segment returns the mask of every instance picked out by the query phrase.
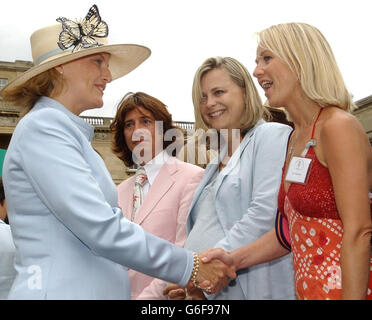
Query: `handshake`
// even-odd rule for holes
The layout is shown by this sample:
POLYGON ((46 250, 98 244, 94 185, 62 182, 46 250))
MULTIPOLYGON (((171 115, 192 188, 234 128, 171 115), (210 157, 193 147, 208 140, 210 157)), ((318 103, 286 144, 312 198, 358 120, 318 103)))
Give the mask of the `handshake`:
POLYGON ((208 249, 197 255, 199 259, 196 263, 199 263, 199 267, 196 274, 193 274, 187 286, 183 287, 175 284, 170 284, 162 293, 173 300, 200 300, 205 299, 204 292, 208 294, 219 292, 224 287, 228 285, 229 280, 236 278, 236 267, 233 258, 230 253, 221 249, 208 249))

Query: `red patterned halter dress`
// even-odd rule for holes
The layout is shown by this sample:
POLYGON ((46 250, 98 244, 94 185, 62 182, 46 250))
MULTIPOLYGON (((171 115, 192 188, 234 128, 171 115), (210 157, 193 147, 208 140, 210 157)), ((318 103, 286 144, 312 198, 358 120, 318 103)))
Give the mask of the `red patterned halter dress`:
MULTIPOLYGON (((285 192, 283 181, 286 164, 284 164, 280 189, 278 199, 278 213, 276 225, 276 230, 279 242, 285 247, 292 251, 295 276, 295 286, 297 299, 321 300, 332 299, 341 299, 341 280, 340 253, 343 231, 343 225, 337 210, 331 178, 328 168, 324 166, 318 161, 313 147, 310 147, 305 157, 313 159, 307 183, 306 185, 291 183, 287 192, 285 192)), ((372 256, 370 262, 370 280, 367 299, 372 299, 372 256)), ((316 120, 314 124, 311 140, 313 138, 316 120)))

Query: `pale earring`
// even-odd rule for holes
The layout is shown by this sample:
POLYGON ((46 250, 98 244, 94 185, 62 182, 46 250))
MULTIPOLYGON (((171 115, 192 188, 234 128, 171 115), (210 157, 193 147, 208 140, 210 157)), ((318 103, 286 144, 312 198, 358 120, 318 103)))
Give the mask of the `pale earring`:
MULTIPOLYGON (((62 77, 63 77, 64 71, 62 65, 60 68, 62 69, 59 71, 57 70, 62 77)), ((57 68, 56 67, 56 69, 57 69, 57 68)))

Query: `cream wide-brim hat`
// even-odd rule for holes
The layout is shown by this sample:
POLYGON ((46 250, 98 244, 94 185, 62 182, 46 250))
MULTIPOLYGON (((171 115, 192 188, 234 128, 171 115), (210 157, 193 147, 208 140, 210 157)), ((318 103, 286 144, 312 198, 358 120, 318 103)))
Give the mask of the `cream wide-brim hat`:
POLYGON ((102 45, 89 48, 83 48, 78 51, 73 52, 73 47, 67 50, 63 50, 58 46, 59 36, 62 31, 62 24, 56 24, 38 30, 33 33, 30 38, 32 54, 34 66, 11 81, 2 91, 4 92, 20 86, 30 79, 52 68, 86 56, 98 53, 110 53, 109 67, 113 80, 117 79, 127 74, 138 66, 151 55, 150 49, 144 46, 133 44, 115 44, 109 45, 106 38, 93 38, 102 45))

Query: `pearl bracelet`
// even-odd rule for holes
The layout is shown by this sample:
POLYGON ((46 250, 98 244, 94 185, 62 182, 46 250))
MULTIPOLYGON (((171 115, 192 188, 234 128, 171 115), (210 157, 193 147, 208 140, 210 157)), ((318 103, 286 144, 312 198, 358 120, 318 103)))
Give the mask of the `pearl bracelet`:
POLYGON ((199 271, 199 267, 200 261, 199 256, 198 254, 194 252, 193 255, 193 263, 194 261, 193 268, 191 278, 192 279, 190 279, 196 288, 200 288, 196 281, 197 276, 199 271))

